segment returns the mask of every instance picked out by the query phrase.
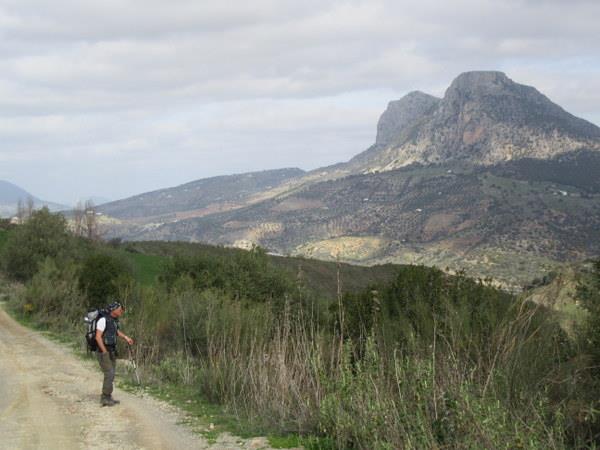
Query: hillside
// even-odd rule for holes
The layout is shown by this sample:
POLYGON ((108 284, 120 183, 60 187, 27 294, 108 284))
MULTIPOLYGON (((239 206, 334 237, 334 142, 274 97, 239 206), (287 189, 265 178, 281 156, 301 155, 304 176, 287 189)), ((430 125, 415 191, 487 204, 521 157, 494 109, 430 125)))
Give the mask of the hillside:
POLYGON ((217 177, 198 180, 178 186, 146 193, 125 199, 103 204, 97 210, 117 219, 138 219, 164 221, 174 220, 191 217, 199 217, 237 208, 260 200, 262 192, 276 188, 290 179, 301 176, 304 172, 299 169, 282 169, 217 177))
POLYGON ((24 201, 31 195, 26 191, 18 186, 4 180, 0 180, 0 203, 3 204, 13 203, 16 204, 20 200, 24 201))
MULTIPOLYGON (((38 210, 24 224, 9 228, 7 244, 0 243, 0 295, 3 307, 22 320, 74 345, 82 345, 81 315, 92 305, 104 305, 119 298, 127 311, 120 324, 136 342, 121 350, 126 359, 118 377, 127 387, 173 401, 189 413, 187 420, 218 448, 268 448, 267 439, 251 440, 247 446, 225 432, 273 436, 272 446, 314 449, 383 448, 412 448, 417 441, 419 448, 521 448, 525 442, 536 448, 552 448, 555 442, 570 443, 556 448, 583 448, 580 443, 595 442, 600 423, 589 411, 597 408, 597 346, 587 318, 580 328, 591 332, 568 336, 560 327, 554 311, 522 300, 489 284, 422 266, 368 268, 339 265, 339 277, 345 285, 350 276, 355 285, 338 296, 338 264, 270 255, 256 248, 252 252, 193 244, 157 242, 109 243, 85 240, 69 233, 63 217, 38 210), (153 283, 148 272, 163 261, 162 283, 153 283), (144 264, 131 269, 125 258, 144 264), (440 417, 449 419, 449 425, 440 426, 440 417)), ((0 429, 12 447, 45 442, 53 449, 57 441, 46 433, 44 422, 17 420, 36 411, 55 413, 49 425, 59 433, 64 448, 77 448, 76 442, 95 443, 95 429, 76 438, 67 424, 68 415, 90 408, 111 421, 108 448, 179 447, 164 428, 177 432, 166 419, 154 427, 151 420, 161 413, 117 389, 115 393, 122 403, 109 411, 97 405, 100 383, 73 382, 89 376, 67 357, 68 371, 42 384, 48 373, 58 373, 54 365, 58 351, 18 326, 0 311, 0 342, 15 342, 17 352, 4 352, 2 364, 15 367, 4 386, 5 419, 0 429), (128 426, 126 436, 111 432, 128 426), (16 395, 24 388, 28 396, 16 395), (31 349, 21 344, 34 342, 31 349)), ((589 288, 596 290, 600 277, 599 265, 589 288)), ((199 447, 190 441, 180 448, 199 447)))
POLYGON ((278 253, 300 254, 323 259, 334 259, 338 256, 345 261, 364 263, 418 263, 465 270, 474 276, 492 276, 511 286, 518 286, 549 271, 562 261, 577 260, 600 252, 596 231, 600 220, 600 193, 594 173, 600 166, 600 155, 587 151, 547 161, 521 160, 490 167, 478 167, 466 165, 414 166, 376 174, 357 175, 311 185, 302 190, 234 211, 167 224, 142 233, 145 239, 166 240, 180 239, 236 245, 242 247, 258 243, 278 253), (579 172, 580 177, 557 177, 558 168, 566 174, 579 172), (535 171, 535 177, 528 177, 530 171, 535 171))
POLYGON ((297 172, 281 177, 281 182, 248 190, 238 186, 239 177, 200 180, 203 196, 193 194, 180 205, 177 195, 168 200, 169 189, 119 203, 124 209, 103 209, 108 215, 119 218, 119 224, 110 225, 106 236, 118 236, 130 240, 180 240, 205 242, 249 248, 256 243, 275 252, 370 264, 385 262, 418 263, 465 271, 474 276, 492 276, 508 287, 517 287, 565 262, 596 256, 600 253, 597 235, 600 222, 600 128, 568 113, 532 87, 516 83, 500 72, 468 72, 457 77, 441 99, 416 91, 390 103, 378 122, 376 144, 349 161, 303 174, 297 172), (181 209, 175 215, 155 215, 168 210, 181 209))
POLYGON ((35 208, 40 208, 46 206, 53 211, 59 211, 67 208, 63 205, 42 200, 34 196, 21 187, 7 181, 0 180, 0 217, 9 217, 15 215, 19 200, 25 205, 30 197, 33 200, 35 208))
MULTIPOLYGON (((330 300, 337 298, 337 280, 339 270, 340 289, 342 293, 358 291, 367 288, 371 285, 384 284, 392 280, 397 274, 401 266, 393 264, 377 265, 368 267, 301 257, 286 257, 275 255, 266 255, 271 264, 287 273, 292 279, 301 281, 312 292, 318 297, 330 300)), ((151 281, 159 272, 161 267, 169 258, 177 256, 193 257, 199 254, 207 255, 213 258, 233 258, 235 254, 244 251, 238 249, 184 242, 169 242, 148 241, 144 242, 129 242, 122 245, 132 262, 140 279, 151 281)), ((2 236, 0 233, 0 245, 2 236)))
POLYGON ((589 261, 568 264, 537 279, 533 280, 520 296, 524 299, 548 307, 556 312, 563 328, 574 335, 578 325, 582 323, 586 315, 585 310, 580 303, 577 290, 580 284, 586 284, 591 285, 594 271, 593 262, 589 261))

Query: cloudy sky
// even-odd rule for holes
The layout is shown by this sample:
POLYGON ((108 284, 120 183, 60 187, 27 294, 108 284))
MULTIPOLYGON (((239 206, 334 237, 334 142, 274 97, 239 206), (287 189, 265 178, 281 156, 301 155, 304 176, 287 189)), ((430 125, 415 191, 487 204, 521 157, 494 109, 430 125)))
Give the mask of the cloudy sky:
POLYGON ((600 1, 518 0, 399 1, 275 0, 233 1, 179 0, 0 0, 0 178, 20 185, 39 197, 65 203, 93 195, 115 199, 208 176, 283 167, 313 168, 345 160, 369 146, 375 138, 376 121, 388 102, 416 88, 439 96, 458 73, 476 69, 503 70, 516 81, 533 85, 572 113, 600 125, 600 1))

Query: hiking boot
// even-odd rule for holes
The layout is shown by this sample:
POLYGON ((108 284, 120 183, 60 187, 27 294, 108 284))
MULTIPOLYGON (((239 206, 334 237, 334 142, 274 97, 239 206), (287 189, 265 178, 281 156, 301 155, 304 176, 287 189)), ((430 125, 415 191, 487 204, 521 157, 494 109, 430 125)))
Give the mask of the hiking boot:
POLYGON ((115 399, 111 397, 111 401, 112 400, 114 404, 119 404, 120 402, 120 400, 115 399))
POLYGON ((117 404, 119 402, 114 402, 116 401, 109 397, 102 397, 101 400, 101 405, 102 407, 107 406, 113 406, 117 404))

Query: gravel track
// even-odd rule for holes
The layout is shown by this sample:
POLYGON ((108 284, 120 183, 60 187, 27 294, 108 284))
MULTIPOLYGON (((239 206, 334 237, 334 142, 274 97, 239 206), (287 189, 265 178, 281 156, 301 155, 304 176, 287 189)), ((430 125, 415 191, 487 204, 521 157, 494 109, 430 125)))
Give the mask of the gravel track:
POLYGON ((75 356, 72 351, 17 323, 0 307, 0 450, 30 449, 59 450, 84 449, 120 450, 139 449, 198 449, 231 450, 270 449, 265 438, 244 440, 226 433, 221 434, 215 442, 211 443, 182 424, 184 415, 174 407, 147 396, 140 397, 115 388, 114 397, 121 400, 121 404, 114 407, 100 407, 99 399, 102 377, 98 364, 93 361, 83 361, 75 356))

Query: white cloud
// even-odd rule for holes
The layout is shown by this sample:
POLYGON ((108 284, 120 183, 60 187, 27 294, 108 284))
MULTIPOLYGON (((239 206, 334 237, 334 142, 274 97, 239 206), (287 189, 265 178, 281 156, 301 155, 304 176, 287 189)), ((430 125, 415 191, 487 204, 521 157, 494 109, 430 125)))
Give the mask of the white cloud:
POLYGON ((388 101, 416 88, 439 95, 459 72, 475 69, 504 69, 514 80, 535 86, 570 111, 596 121, 600 120, 600 62, 598 58, 600 3, 593 1, 562 2, 557 0, 458 1, 327 0, 323 1, 261 0, 250 2, 114 0, 90 1, 0 0, 0 177, 49 189, 48 196, 58 199, 94 194, 116 197, 201 176, 284 165, 310 168, 348 158, 372 143, 377 117, 388 101), (72 186, 48 182, 50 166, 55 174, 70 173, 89 191, 74 196, 72 186), (122 173, 122 181, 106 184, 105 174, 122 173))

